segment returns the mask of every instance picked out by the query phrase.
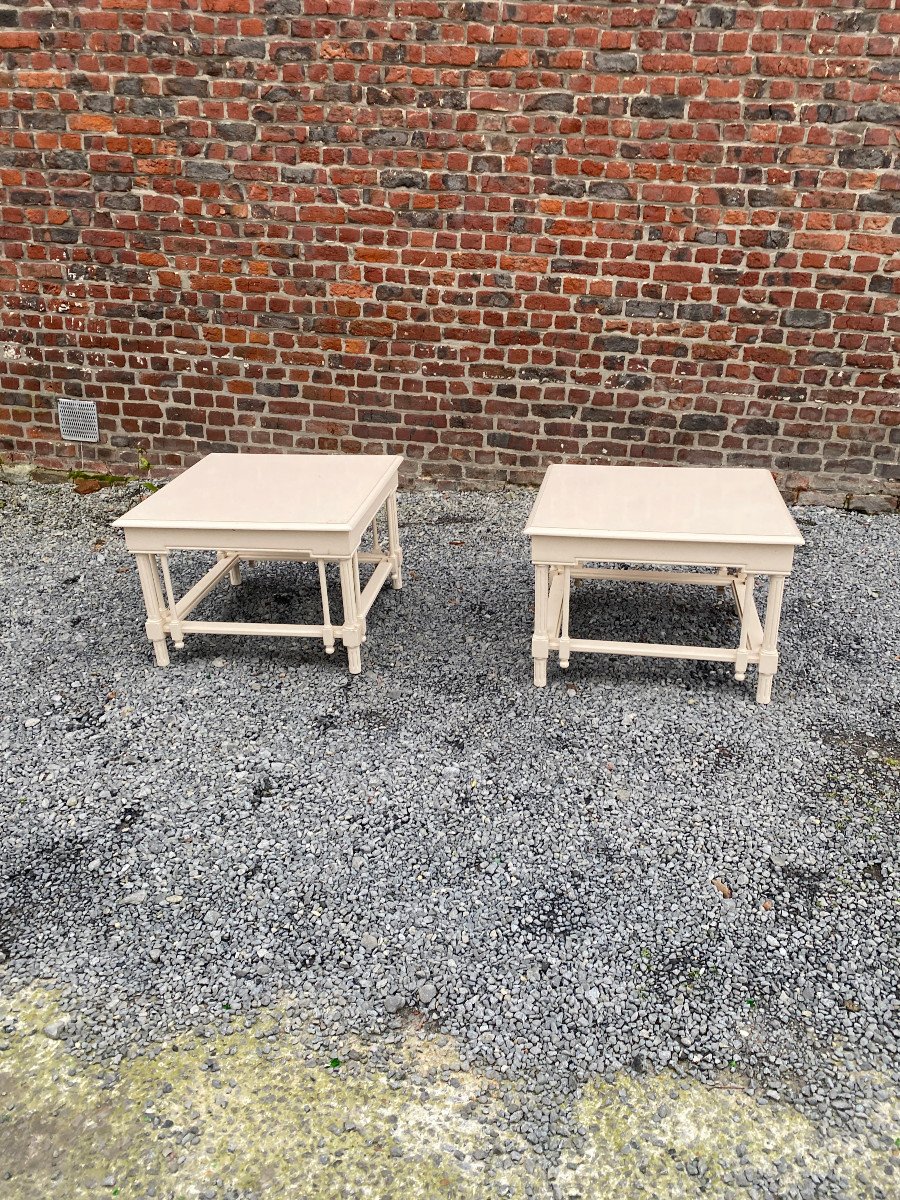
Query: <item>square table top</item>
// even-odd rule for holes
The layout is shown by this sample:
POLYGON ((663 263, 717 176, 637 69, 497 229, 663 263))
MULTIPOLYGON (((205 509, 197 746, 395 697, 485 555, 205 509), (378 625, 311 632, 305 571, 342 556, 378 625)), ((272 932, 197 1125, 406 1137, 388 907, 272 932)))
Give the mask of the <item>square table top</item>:
POLYGON ((154 528, 317 531, 351 531, 374 499, 398 472, 402 455, 337 455, 241 453, 211 453, 112 523, 120 528, 154 528))
POLYGON ((532 537, 564 537, 691 542, 750 543, 761 545, 803 545, 802 537, 768 470, 751 468, 636 467, 629 466, 553 465, 548 468, 524 533, 532 537))

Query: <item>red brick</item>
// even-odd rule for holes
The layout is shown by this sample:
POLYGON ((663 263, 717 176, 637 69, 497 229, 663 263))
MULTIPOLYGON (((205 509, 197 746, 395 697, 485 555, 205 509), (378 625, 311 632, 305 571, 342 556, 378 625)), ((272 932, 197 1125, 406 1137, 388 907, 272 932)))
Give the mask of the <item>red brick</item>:
POLYGON ((9 74, 3 146, 0 283, 8 343, 27 343, 27 358, 2 359, 1 451, 66 465, 73 449, 59 442, 45 399, 48 383, 93 364, 86 392, 100 401, 105 442, 96 450, 100 467, 132 462, 137 440, 157 468, 174 471, 222 444, 294 451, 401 450, 414 469, 450 479, 535 481, 555 459, 775 466, 792 495, 856 492, 854 471, 872 488, 899 488, 885 464, 896 461, 897 405, 890 383, 897 334, 895 266, 900 249, 900 178, 886 166, 896 121, 900 19, 873 0, 873 28, 859 33, 828 7, 678 5, 664 28, 654 6, 520 3, 506 11, 486 0, 474 15, 438 0, 307 0, 284 32, 259 48, 267 28, 254 0, 200 0, 169 22, 145 0, 101 0, 45 49, 29 22, 40 6, 18 6, 22 28, 0 32, 9 74), (229 78, 203 71, 230 38, 229 78))

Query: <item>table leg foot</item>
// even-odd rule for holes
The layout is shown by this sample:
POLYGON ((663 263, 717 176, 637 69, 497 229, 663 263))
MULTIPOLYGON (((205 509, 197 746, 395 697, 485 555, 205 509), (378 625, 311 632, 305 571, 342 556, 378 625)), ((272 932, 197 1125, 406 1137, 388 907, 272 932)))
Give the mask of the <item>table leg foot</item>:
POLYGON ((400 590, 402 586, 402 563, 403 555, 399 538, 399 527, 396 500, 396 493, 392 493, 387 499, 386 503, 388 522, 388 546, 392 564, 391 583, 393 590, 400 590))
POLYGON ((361 654, 360 649, 357 645, 356 647, 348 647, 348 656, 349 670, 351 674, 360 674, 362 669, 361 662, 361 654))
POLYGON ((533 659, 534 673, 534 685, 537 687, 545 687, 547 683, 547 659, 533 659))
POLYGON ((769 704, 771 700, 774 675, 760 675, 758 681, 756 696, 757 703, 764 704, 769 704))
POLYGON ((164 668, 170 666, 170 659, 165 638, 160 639, 152 639, 153 648, 157 665, 164 668))

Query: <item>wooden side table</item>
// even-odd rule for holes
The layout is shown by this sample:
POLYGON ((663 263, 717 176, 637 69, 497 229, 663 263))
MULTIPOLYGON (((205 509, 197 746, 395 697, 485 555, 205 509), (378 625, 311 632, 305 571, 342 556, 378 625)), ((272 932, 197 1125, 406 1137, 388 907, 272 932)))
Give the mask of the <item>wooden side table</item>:
POLYGON ((524 532, 530 537, 535 574, 535 619, 532 646, 535 685, 546 685, 549 651, 558 651, 560 666, 567 668, 571 653, 583 652, 694 659, 734 663, 736 679, 743 680, 749 664, 758 665, 757 702, 768 704, 778 663, 777 640, 785 579, 791 571, 794 549, 804 542, 769 472, 762 469, 634 467, 558 465, 549 467, 524 532), (738 647, 710 647, 580 639, 571 637, 569 627, 569 596, 573 579, 621 579, 639 582, 710 585, 730 592, 741 621, 738 647), (716 567, 716 571, 690 572, 602 567, 585 564, 624 562, 660 566, 716 567), (768 575, 769 585, 764 625, 754 601, 754 584, 757 576, 768 575))
POLYGON ((360 647, 366 636, 366 616, 387 577, 398 590, 402 584, 396 493, 401 456, 245 454, 210 454, 113 523, 124 530, 127 548, 135 554, 147 613, 146 630, 160 666, 168 666, 167 635, 181 648, 186 633, 199 633, 322 638, 326 652, 331 654, 338 639, 347 647, 350 673, 361 672, 360 647), (321 626, 188 620, 189 614, 226 574, 234 586, 241 584, 240 562, 269 559, 317 563, 323 614, 321 626), (169 566, 169 555, 176 550, 215 550, 218 562, 179 600, 175 599, 169 566), (343 613, 341 625, 332 622, 325 568, 330 560, 339 563, 343 613), (359 562, 375 564, 373 572, 361 590, 359 562), (372 527, 372 550, 360 552, 363 534, 372 527), (386 548, 382 544, 378 514, 385 509, 386 548))

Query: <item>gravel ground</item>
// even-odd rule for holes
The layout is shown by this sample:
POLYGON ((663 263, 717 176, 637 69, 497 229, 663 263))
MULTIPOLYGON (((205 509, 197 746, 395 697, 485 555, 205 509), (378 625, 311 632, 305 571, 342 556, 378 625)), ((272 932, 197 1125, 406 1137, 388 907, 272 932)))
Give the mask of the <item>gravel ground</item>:
MULTIPOLYGON (((662 1068, 792 1107, 823 1134, 848 1129, 878 1153, 894 1147, 900 1074, 897 818, 900 805, 900 521, 813 508, 796 510, 806 542, 787 588, 772 706, 756 706, 754 670, 738 685, 723 665, 575 655, 565 674, 552 659, 547 689, 532 688, 529 649, 533 580, 522 530, 531 493, 409 493, 400 498, 406 587, 381 594, 370 616, 361 677, 313 641, 191 637, 166 671, 153 666, 135 569, 109 521, 140 498, 137 485, 88 496, 36 485, 0 487, 0 995, 41 983, 65 998, 47 1032, 88 1062, 118 1064, 187 1031, 228 1033, 271 1011, 313 1051, 354 1036, 389 1057, 391 1041, 413 1027, 451 1037, 461 1064, 502 1083, 497 1121, 556 1169, 584 1143, 572 1098, 621 1071, 649 1077, 662 1068)), ((595 583, 574 593, 572 630, 647 641, 733 638, 737 620, 711 589, 645 588, 595 583)), ((221 619, 313 620, 318 588, 312 568, 269 563, 248 571, 241 589, 217 588, 202 610, 221 619)), ((784 1185, 778 1172, 733 1183, 743 1196, 855 1195, 839 1164, 784 1185)), ((900 1170, 885 1155, 864 1166, 866 1196, 900 1196, 900 1170)), ((184 588, 200 566, 187 554, 172 565, 184 588)))

